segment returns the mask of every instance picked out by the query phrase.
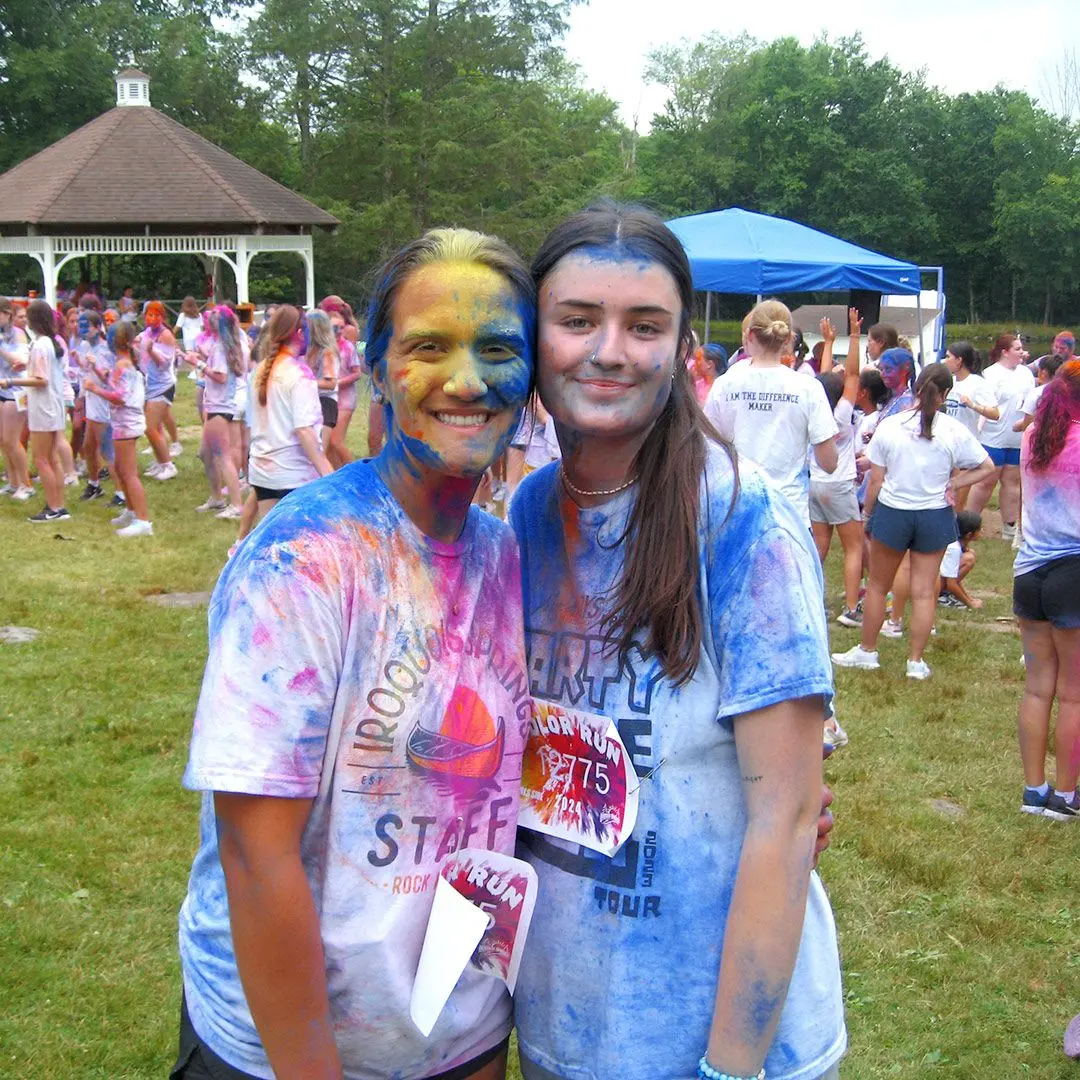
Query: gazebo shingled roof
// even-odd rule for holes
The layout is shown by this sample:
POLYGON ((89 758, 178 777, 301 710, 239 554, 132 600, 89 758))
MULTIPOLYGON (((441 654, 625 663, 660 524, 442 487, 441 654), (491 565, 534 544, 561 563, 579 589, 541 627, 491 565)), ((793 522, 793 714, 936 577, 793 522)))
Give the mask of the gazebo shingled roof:
POLYGON ((55 304, 58 273, 68 261, 88 255, 156 255, 189 254, 200 258, 210 275, 223 260, 233 269, 238 302, 247 302, 250 261, 263 252, 291 252, 299 255, 305 264, 307 307, 314 304, 313 228, 333 229, 338 219, 150 106, 148 75, 130 66, 116 74, 117 106, 0 175, 0 254, 27 255, 40 264, 47 300, 55 304))
POLYGON ((338 219, 151 107, 115 107, 0 176, 0 225, 95 226, 196 225, 213 229, 246 228, 334 227, 338 219))

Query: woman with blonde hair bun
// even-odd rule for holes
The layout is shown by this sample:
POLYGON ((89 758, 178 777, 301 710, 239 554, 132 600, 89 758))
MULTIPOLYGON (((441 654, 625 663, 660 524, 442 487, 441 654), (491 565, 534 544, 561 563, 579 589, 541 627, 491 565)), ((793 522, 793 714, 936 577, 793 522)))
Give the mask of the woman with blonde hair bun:
POLYGON ((750 312, 746 334, 750 363, 737 365, 715 381, 704 404, 704 412, 721 434, 732 441, 740 455, 759 465, 792 501, 809 527, 809 475, 806 449, 813 447, 815 460, 826 474, 835 471, 839 455, 833 439, 838 430, 823 387, 814 379, 807 379, 783 364, 782 356, 792 334, 790 309, 776 299, 759 302, 750 312))

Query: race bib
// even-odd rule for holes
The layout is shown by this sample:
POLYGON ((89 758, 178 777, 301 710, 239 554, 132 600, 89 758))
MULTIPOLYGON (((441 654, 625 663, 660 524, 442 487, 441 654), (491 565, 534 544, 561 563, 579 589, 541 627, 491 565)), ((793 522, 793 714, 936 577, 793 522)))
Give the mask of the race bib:
POLYGON ((538 832, 574 842, 612 857, 632 834, 638 811, 638 781, 629 756, 615 725, 609 718, 572 710, 546 702, 534 701, 530 733, 524 756, 519 825, 538 832))
POLYGON ((482 849, 462 849, 447 860, 438 878, 410 1003, 410 1017, 424 1036, 428 1037, 464 970, 469 966, 504 982, 512 995, 536 899, 537 876, 530 864, 504 853, 482 849))

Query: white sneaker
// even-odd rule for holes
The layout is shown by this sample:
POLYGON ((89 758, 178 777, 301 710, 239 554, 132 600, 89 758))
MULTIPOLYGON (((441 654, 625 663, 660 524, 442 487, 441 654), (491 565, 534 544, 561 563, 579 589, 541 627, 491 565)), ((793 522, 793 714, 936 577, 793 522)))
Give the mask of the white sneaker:
POLYGON ((147 520, 138 519, 133 516, 133 520, 124 527, 117 530, 116 535, 123 538, 127 538, 153 535, 153 527, 151 522, 147 520))
POLYGON ((924 680, 929 679, 932 673, 930 667, 922 660, 915 661, 908 659, 906 669, 906 676, 911 679, 924 680))
POLYGON ((146 469, 143 474, 145 477, 156 478, 161 470, 164 466, 156 461, 146 469))
POLYGON ((129 509, 125 509, 117 516, 111 519, 111 524, 115 527, 124 527, 137 520, 133 511, 129 509))
POLYGON ((11 483, 5 483, 0 489, 0 496, 14 495, 16 489, 11 483))
POLYGON ((880 631, 883 636, 892 639, 898 639, 902 637, 903 633, 903 624, 889 619, 884 622, 880 631))
POLYGON ((1011 525, 1003 522, 1001 539, 1010 542, 1016 537, 1017 527, 1015 523, 1011 525))
POLYGON ((226 520, 236 520, 242 517, 242 509, 229 505, 214 515, 216 518, 226 520))
POLYGON ((15 490, 11 497, 14 501, 24 502, 30 499, 34 493, 34 489, 31 485, 27 487, 22 487, 15 490))
POLYGON ((74 472, 64 477, 64 486, 75 486, 79 484, 79 476, 74 472))
POLYGON ((177 467, 170 461, 159 465, 157 470, 154 474, 154 478, 159 481, 166 481, 176 477, 178 473, 177 467))
POLYGON ((142 456, 152 455, 154 451, 152 446, 148 446, 140 452, 142 456))
POLYGON ((835 749, 848 745, 849 737, 838 721, 834 713, 825 719, 823 739, 825 747, 835 749))
POLYGON ((845 652, 831 654, 832 661, 838 666, 868 670, 877 670, 880 666, 878 652, 865 650, 858 644, 845 652))
POLYGON ((175 458, 179 456, 184 452, 184 448, 180 442, 175 442, 169 445, 169 454, 170 458, 175 458))
POLYGON ((224 508, 226 503, 222 500, 211 497, 195 508, 195 512, 203 513, 213 511, 218 511, 224 508))

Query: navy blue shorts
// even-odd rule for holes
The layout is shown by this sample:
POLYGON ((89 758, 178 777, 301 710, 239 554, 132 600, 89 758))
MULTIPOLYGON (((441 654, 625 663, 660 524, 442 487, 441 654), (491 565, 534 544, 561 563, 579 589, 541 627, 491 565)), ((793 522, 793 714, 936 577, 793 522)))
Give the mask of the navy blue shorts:
POLYGON ((1020 452, 1019 448, 998 448, 983 446, 995 467, 1000 467, 1008 465, 1019 467, 1020 463, 1020 452))
POLYGON ((1046 563, 1014 578, 1013 611, 1020 618, 1032 621, 1048 621, 1055 628, 1061 630, 1080 628, 1080 556, 1067 556, 1046 563))
POLYGON ((873 539, 897 551, 914 551, 920 553, 930 553, 942 551, 958 538, 955 511, 949 507, 925 510, 903 510, 894 508, 882 503, 879 499, 865 528, 873 539))

